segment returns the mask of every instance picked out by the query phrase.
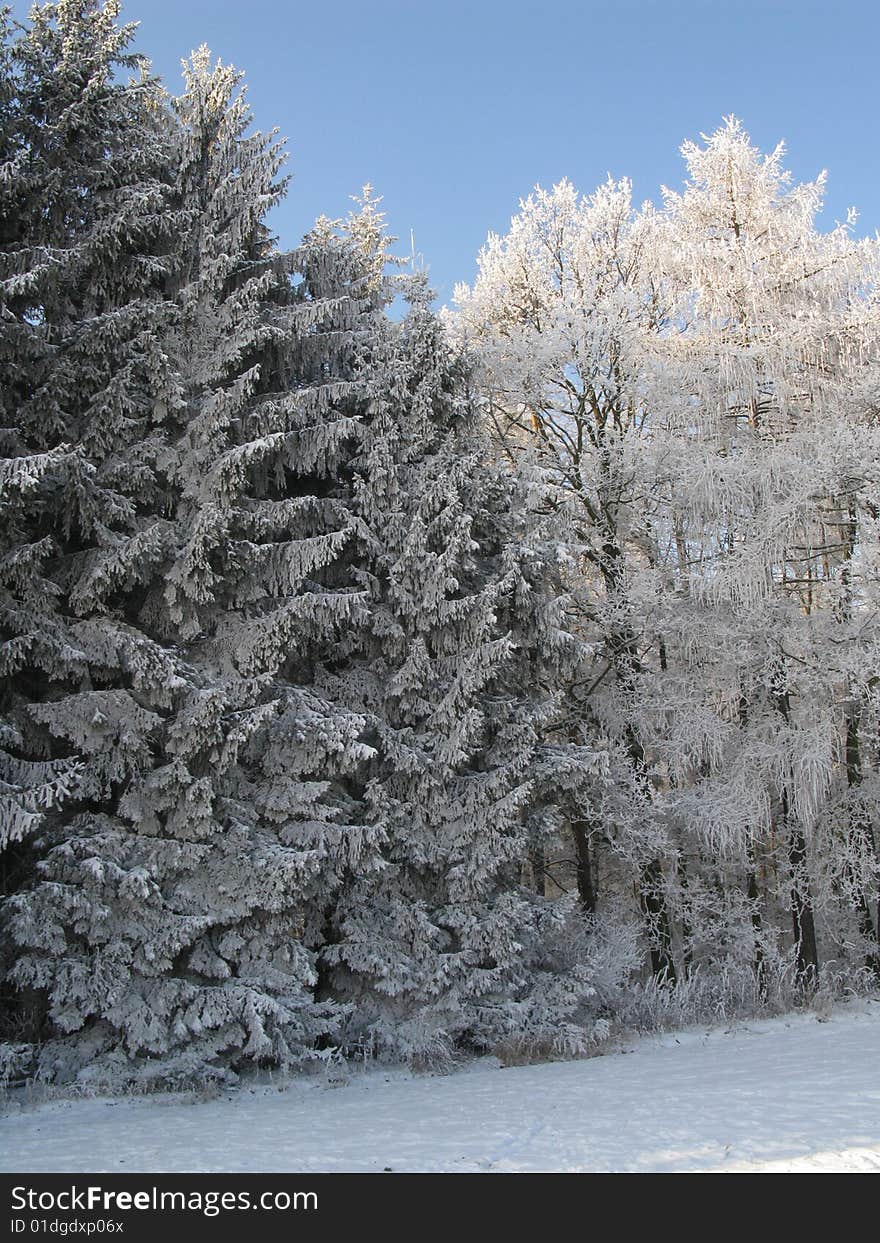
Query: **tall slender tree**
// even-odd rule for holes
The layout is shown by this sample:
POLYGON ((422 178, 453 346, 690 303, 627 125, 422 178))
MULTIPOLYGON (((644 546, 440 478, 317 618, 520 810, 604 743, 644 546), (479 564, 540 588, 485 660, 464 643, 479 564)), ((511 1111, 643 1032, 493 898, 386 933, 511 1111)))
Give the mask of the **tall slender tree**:
MULTIPOLYGON (((462 365, 451 356, 425 288, 418 280, 410 290, 410 311, 396 331, 388 324, 363 361, 371 392, 360 450, 354 461, 353 511, 357 517, 356 574, 368 597, 365 633, 338 674, 340 697, 364 715, 375 758, 364 771, 367 820, 377 828, 374 865, 348 872, 333 907, 323 959, 330 966, 329 987, 356 1005, 349 1037, 397 1054, 433 1057, 463 1042, 484 1047, 516 1027, 563 1041, 571 1035, 565 1024, 591 989, 582 971, 536 997, 539 902, 520 886, 520 868, 528 848, 529 818, 540 784, 593 778, 602 761, 590 747, 551 748, 545 740, 557 713, 551 669, 570 660, 577 643, 564 627, 563 602, 549 600, 539 552, 522 539, 522 520, 514 515, 514 484, 506 473, 486 463, 486 446, 462 365), (543 688, 534 673, 542 662, 546 675, 543 688)), ((370 222, 369 212, 360 215, 361 234, 370 222)))

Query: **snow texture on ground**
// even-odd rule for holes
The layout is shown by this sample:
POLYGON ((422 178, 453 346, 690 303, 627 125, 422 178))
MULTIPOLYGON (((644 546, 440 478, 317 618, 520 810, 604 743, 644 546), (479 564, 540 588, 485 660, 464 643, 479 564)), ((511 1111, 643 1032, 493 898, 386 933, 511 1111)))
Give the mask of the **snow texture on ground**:
POLYGON ((418 1075, 399 1070, 334 1071, 229 1091, 210 1101, 171 1095, 59 1100, 37 1105, 13 1101, 0 1123, 0 1170, 24 1172, 235 1172, 410 1171, 445 1172, 588 1171, 880 1171, 880 998, 838 1007, 826 1019, 807 1014, 750 1022, 728 1030, 692 1030, 630 1042, 624 1050, 585 1060, 505 1068, 489 1057, 448 1075, 418 1075))

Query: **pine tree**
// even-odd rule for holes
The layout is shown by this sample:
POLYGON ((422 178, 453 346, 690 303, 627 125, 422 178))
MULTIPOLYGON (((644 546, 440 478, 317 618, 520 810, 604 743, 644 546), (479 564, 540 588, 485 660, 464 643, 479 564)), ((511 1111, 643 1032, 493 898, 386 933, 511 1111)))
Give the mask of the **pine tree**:
MULTIPOLYGON (((309 641, 347 621, 358 592, 314 585, 347 537, 343 515, 325 494, 339 444, 356 431, 356 420, 332 410, 347 381, 326 377, 357 314, 345 288, 315 297, 322 259, 313 255, 311 286, 293 290, 292 257, 276 254, 262 218, 285 189, 277 177, 282 155, 274 137, 248 133, 251 118, 233 70, 211 64, 204 48, 186 66, 186 92, 165 122, 172 153, 164 219, 176 242, 161 272, 161 298, 149 338, 150 407, 114 458, 114 471, 141 488, 127 523, 82 548, 62 584, 79 632, 102 646, 103 663, 89 662, 79 687, 31 710, 83 758, 83 775, 33 887, 13 900, 10 924, 19 952, 12 979, 47 996, 50 1031, 39 1052, 41 1074, 180 1081, 262 1058, 289 1065, 327 1032, 333 1007, 313 1006, 313 956, 304 945, 305 894, 327 851, 290 834, 290 821, 339 817, 338 803, 327 806, 322 780, 360 754, 360 718, 339 714, 286 672, 310 661, 309 641)), ((121 403, 131 400, 135 376, 113 372, 121 403)), ((98 413, 84 414, 82 440, 92 445, 98 413)))
POLYGON ((89 617, 78 590, 95 550, 127 538, 152 484, 148 462, 121 472, 120 451, 151 418, 150 374, 163 262, 165 191, 162 179, 166 156, 157 92, 140 59, 125 52, 134 29, 116 25, 117 6, 68 1, 33 8, 28 28, 4 28, 3 89, 4 178, 0 198, 0 269, 4 516, 2 557, 3 701, 4 836, 14 844, 5 861, 7 891, 29 881, 35 860, 57 839, 61 796, 83 803, 136 758, 139 707, 126 690, 105 701, 101 687, 108 677, 126 679, 131 643, 121 627, 118 641, 89 617), (109 720, 132 712, 133 732, 99 755, 103 708, 109 720), (128 82, 116 77, 125 68, 137 72, 128 82))
MULTIPOLYGON (((486 461, 486 446, 463 366, 453 358, 421 279, 406 279, 409 312, 399 327, 380 319, 376 335, 362 344, 359 363, 367 394, 362 437, 350 467, 355 538, 349 554, 355 579, 366 594, 365 626, 344 643, 329 679, 335 698, 363 716, 373 756, 359 774, 368 845, 341 876, 341 887, 328 906, 323 961, 328 992, 355 1007, 344 1037, 348 1045, 416 1059, 443 1058, 458 1044, 485 1047, 511 1031, 564 1044, 579 1039, 570 1021, 591 989, 582 971, 563 978, 539 967, 543 904, 519 885, 541 781, 573 784, 595 774, 600 764, 590 747, 555 749, 543 741, 556 709, 553 689, 534 684, 536 661, 550 668, 571 659, 576 645, 562 624, 562 603, 548 599, 541 577, 546 566, 522 538, 525 515, 515 516, 515 482, 486 461)), ((347 228, 363 257, 364 281, 381 295, 382 219, 369 197, 347 228)))

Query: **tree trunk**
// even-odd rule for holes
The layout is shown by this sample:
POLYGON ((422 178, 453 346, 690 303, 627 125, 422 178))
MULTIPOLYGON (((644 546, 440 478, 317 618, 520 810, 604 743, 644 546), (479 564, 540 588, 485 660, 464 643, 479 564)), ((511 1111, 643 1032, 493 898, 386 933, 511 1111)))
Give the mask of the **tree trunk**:
POLYGON ((684 977, 688 975, 692 966, 693 954, 693 938, 692 927, 688 914, 687 898, 689 881, 687 864, 683 853, 678 860, 678 878, 682 896, 681 906, 682 936, 682 946, 681 959, 684 977))
POLYGON ((672 954, 672 930, 663 894, 663 874, 659 862, 653 861, 642 872, 641 894, 643 910, 647 918, 652 936, 652 944, 650 954, 653 975, 658 979, 676 983, 677 975, 672 954))
MULTIPOLYGON (((663 891, 661 861, 655 858, 644 868, 639 879, 640 900, 651 937, 651 968, 655 978, 675 981, 676 973, 671 951, 672 939, 671 925, 663 891)), ((628 697, 634 694, 642 666, 636 633, 625 619, 605 633, 606 644, 617 681, 624 695, 628 697)), ((606 524, 606 537, 602 545, 600 565, 608 599, 626 602, 623 548, 617 536, 615 524, 607 509, 602 508, 606 524)), ((637 783, 651 800, 651 788, 643 746, 632 723, 628 722, 625 728, 627 749, 637 783)))
MULTIPOLYGON (((865 967, 880 979, 880 908, 878 908, 878 926, 874 927, 867 896, 863 887, 858 881, 851 858, 848 864, 851 873, 850 880, 856 895, 859 929, 868 946, 865 957, 865 967)), ((848 787, 852 792, 861 782, 862 776, 858 710, 851 706, 846 713, 846 766, 848 787)), ((849 849, 853 848, 860 833, 853 821, 853 810, 850 806, 849 849)), ((866 824, 864 830, 873 852, 877 850, 871 824, 866 824)))
POLYGON ((593 863, 591 854, 589 824, 582 820, 572 821, 571 828, 576 856, 576 876, 579 901, 584 913, 591 915, 595 913, 597 905, 597 894, 593 874, 593 863))
MULTIPOLYGON (((790 905, 799 976, 805 983, 815 984, 818 977, 818 956, 814 921, 807 869, 807 850, 803 833, 799 825, 790 823, 790 802, 788 788, 783 788, 781 792, 781 818, 788 842, 788 860, 791 871, 790 905)), ((790 703, 788 690, 778 689, 775 696, 778 710, 788 725, 790 718, 790 703)), ((784 675, 780 668, 778 675, 780 682, 784 675)))
MULTIPOLYGON (((806 983, 815 983, 818 977, 818 959, 814 920, 806 872, 806 844, 801 828, 791 825, 789 829, 789 861, 791 868, 791 910, 794 938, 797 951, 798 974, 806 983)), ((783 794, 783 817, 788 822, 788 801, 787 792, 783 794)))
MULTIPOLYGON (((751 842, 746 846, 747 862, 747 895, 754 938, 755 955, 754 960, 754 968, 760 996, 766 998, 767 985, 763 951, 761 942, 762 938, 762 924, 760 908, 760 898, 757 880, 757 872, 754 854, 754 846, 751 842)), ((739 728, 744 731, 748 723, 748 702, 745 692, 741 687, 738 712, 739 728)))
MULTIPOLYGON (((672 954, 672 930, 663 890, 663 875, 661 862, 655 858, 642 871, 639 884, 642 907, 648 923, 652 941, 651 952, 652 973, 656 978, 676 982, 677 975, 672 954)), ((637 777, 645 789, 650 790, 643 748, 631 727, 627 727, 627 738, 630 757, 637 777)))
POLYGON ((534 891, 541 896, 546 896, 546 856, 543 841, 536 833, 530 837, 528 848, 528 860, 534 891))
POLYGON ((750 849, 749 854, 747 881, 747 893, 750 909, 750 915, 754 937, 755 954, 754 966, 760 997, 766 998, 767 985, 763 951, 761 943, 762 925, 759 903, 759 895, 756 872, 750 849))

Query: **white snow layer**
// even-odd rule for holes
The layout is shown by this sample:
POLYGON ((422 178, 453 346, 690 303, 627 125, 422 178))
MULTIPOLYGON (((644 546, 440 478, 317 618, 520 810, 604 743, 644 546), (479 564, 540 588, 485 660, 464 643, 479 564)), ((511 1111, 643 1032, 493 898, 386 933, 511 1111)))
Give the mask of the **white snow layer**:
POLYGON ((170 1095, 60 1100, 33 1106, 14 1102, 0 1122, 0 1170, 24 1172, 225 1172, 420 1171, 424 1172, 609 1171, 880 1171, 880 998, 842 1005, 823 1018, 812 1014, 749 1022, 729 1030, 692 1030, 630 1042, 624 1050, 585 1060, 504 1068, 490 1057, 447 1075, 422 1075, 378 1068, 328 1073, 225 1091, 214 1101, 170 1095))

